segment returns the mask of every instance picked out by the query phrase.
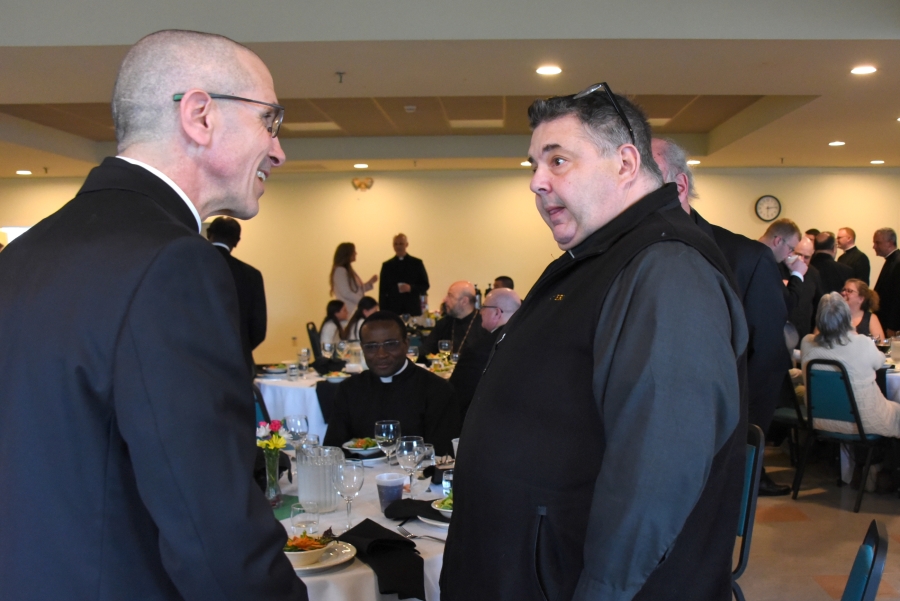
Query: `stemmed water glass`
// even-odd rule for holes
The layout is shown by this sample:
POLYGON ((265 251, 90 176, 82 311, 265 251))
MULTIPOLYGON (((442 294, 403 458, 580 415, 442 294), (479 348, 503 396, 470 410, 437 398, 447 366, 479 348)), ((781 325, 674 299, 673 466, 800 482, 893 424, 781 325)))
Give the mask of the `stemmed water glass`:
POLYGON ((322 356, 327 359, 331 359, 334 349, 334 344, 329 342, 322 342, 321 345, 322 356))
POLYGON ((332 483, 335 489, 342 498, 346 501, 347 521, 346 529, 348 530, 352 527, 351 512, 351 508, 352 500, 356 497, 364 482, 364 475, 365 469, 362 460, 350 459, 346 459, 341 463, 336 465, 332 475, 332 483))
POLYGON ((430 478, 424 475, 424 471, 427 467, 435 465, 435 453, 433 445, 427 443, 420 446, 421 450, 420 459, 416 467, 415 480, 411 485, 410 492, 410 498, 415 499, 417 495, 430 487, 430 478))
POLYGON ((417 362, 419 355, 419 347, 415 345, 409 345, 407 352, 407 357, 413 362, 417 362))
POLYGON ((309 366, 310 353, 310 349, 306 348, 302 348, 298 353, 298 361, 301 371, 301 379, 305 379, 306 377, 309 366))
POLYGON ((450 340, 439 340, 438 345, 439 351, 447 356, 451 352, 451 348, 452 344, 450 340))
POLYGON ((415 472, 424 452, 424 441, 422 437, 418 436, 404 436, 400 438, 397 448, 396 453, 399 466, 409 475, 410 483, 410 490, 412 495, 413 483, 413 479, 415 472))
POLYGON ((345 359, 349 346, 348 342, 342 340, 335 344, 335 351, 338 359, 343 360, 345 359))
POLYGON ((305 440, 309 430, 307 416, 303 415, 290 415, 283 418, 283 426, 290 436, 291 443, 294 448, 298 449, 300 445, 305 440))
POLYGON ((375 422, 375 428, 374 437, 379 447, 386 456, 390 465, 391 455, 395 450, 401 435, 400 422, 395 420, 384 420, 375 422))

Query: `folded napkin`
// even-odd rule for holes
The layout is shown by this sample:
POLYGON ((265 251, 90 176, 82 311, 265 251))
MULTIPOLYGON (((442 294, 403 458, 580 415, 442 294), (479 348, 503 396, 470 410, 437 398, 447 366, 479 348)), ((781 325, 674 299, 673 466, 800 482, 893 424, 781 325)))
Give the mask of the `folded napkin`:
POLYGON ((324 357, 315 360, 311 365, 321 376, 333 371, 342 371, 346 365, 346 362, 342 360, 334 358, 324 358, 324 357))
POLYGON ((377 576, 379 592, 383 594, 396 593, 400 599, 415 598, 425 600, 424 579, 424 562, 415 549, 415 543, 385 528, 369 519, 366 519, 337 538, 342 541, 352 544, 357 550, 357 557, 370 566, 377 576))
POLYGON ((397 520, 402 520, 414 517, 424 517, 432 520, 449 523, 450 520, 446 518, 438 511, 431 506, 432 501, 423 501, 411 499, 400 499, 390 504, 386 509, 384 513, 385 517, 397 520))

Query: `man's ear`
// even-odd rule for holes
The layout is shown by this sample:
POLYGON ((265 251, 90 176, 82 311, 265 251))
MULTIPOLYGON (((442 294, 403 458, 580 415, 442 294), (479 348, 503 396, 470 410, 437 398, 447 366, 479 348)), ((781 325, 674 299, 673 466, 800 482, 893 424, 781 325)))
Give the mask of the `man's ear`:
POLYGON ((214 121, 213 116, 214 110, 212 104, 212 100, 206 92, 198 89, 193 89, 184 93, 179 105, 179 118, 182 131, 192 141, 199 146, 208 146, 212 139, 212 125, 214 121))
POLYGON ((687 174, 683 173, 679 173, 676 177, 674 183, 676 184, 678 193, 679 199, 682 205, 688 204, 688 196, 689 192, 688 187, 688 179, 687 174))
POLYGON ((631 144, 624 144, 618 148, 618 153, 620 160, 620 164, 619 175, 622 180, 629 181, 635 180, 638 176, 640 170, 641 160, 640 154, 637 148, 631 144))

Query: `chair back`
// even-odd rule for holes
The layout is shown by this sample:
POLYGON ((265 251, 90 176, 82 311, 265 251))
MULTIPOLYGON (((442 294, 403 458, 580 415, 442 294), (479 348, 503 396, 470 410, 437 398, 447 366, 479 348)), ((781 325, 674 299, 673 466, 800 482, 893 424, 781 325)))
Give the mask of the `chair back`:
POLYGON ((743 492, 737 531, 737 536, 741 538, 741 545, 737 565, 733 571, 733 579, 737 579, 746 568, 748 561, 761 474, 763 464, 764 442, 764 436, 760 428, 754 424, 750 424, 748 429, 743 492))
POLYGON ((265 404, 261 390, 257 384, 253 382, 253 391, 256 419, 255 425, 262 421, 269 422, 271 421, 267 408, 265 404))
POLYGON ((806 382, 808 418, 812 424, 814 418, 848 422, 856 424, 858 433, 861 438, 866 438, 848 373, 843 364, 839 361, 827 359, 813 359, 806 364, 806 382))
POLYGON ((874 601, 879 587, 884 568, 887 551, 888 540, 886 528, 883 524, 872 519, 864 540, 858 551, 842 596, 840 601, 874 601))
POLYGON ((322 359, 322 354, 320 340, 320 335, 316 325, 314 322, 307 322, 306 327, 310 341, 312 353, 315 360, 322 359))

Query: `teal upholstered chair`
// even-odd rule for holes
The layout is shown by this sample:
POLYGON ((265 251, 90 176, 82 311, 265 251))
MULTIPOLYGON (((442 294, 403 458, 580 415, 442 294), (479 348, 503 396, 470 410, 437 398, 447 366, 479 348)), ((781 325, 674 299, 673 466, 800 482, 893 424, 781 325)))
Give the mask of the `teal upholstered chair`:
POLYGON ((733 570, 732 583, 733 594, 738 601, 744 601, 744 595, 737 581, 746 568, 748 562, 761 473, 763 462, 764 436, 760 428, 754 424, 750 424, 748 430, 744 477, 744 485, 737 534, 740 539, 740 551, 737 564, 733 570))
POLYGON ((863 542, 858 551, 846 586, 840 601, 874 601, 878 590, 884 569, 887 552, 888 540, 886 528, 882 523, 872 520, 863 542))

